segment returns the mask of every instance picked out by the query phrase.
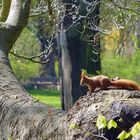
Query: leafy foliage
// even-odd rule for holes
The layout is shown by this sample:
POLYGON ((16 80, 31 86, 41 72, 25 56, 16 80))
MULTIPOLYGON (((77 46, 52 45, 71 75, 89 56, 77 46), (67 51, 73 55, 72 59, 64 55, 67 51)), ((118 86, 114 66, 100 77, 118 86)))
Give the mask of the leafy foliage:
MULTIPOLYGON (((140 134, 139 136, 140 130, 140 122, 136 122, 132 127, 130 131, 128 132, 127 132, 124 130, 122 130, 122 131, 118 136, 117 138, 120 140, 122 140, 130 138, 132 135, 132 138, 136 139, 140 139, 140 134)), ((103 131, 103 128, 106 128, 106 125, 108 129, 111 129, 113 126, 113 128, 117 128, 118 127, 117 123, 113 120, 110 120, 107 124, 106 119, 104 116, 100 115, 99 115, 96 122, 96 125, 99 130, 102 129, 103 131)))
POLYGON ((132 54, 134 55, 129 55, 129 54, 125 56, 121 57, 122 56, 114 56, 112 52, 110 51, 109 51, 102 53, 102 74, 106 75, 112 78, 113 77, 117 77, 124 78, 136 81, 136 82, 140 83, 140 77, 139 79, 140 69, 139 70, 140 64, 139 62, 140 58, 140 50, 138 49, 132 54))
POLYGON ((123 0, 119 1, 111 0, 104 0, 106 1, 101 1, 101 14, 100 19, 101 17, 101 23, 100 27, 101 29, 104 33, 108 33, 112 31, 110 30, 113 29, 112 32, 115 29, 127 29, 131 27, 139 18, 140 14, 139 7, 140 9, 139 1, 129 0, 123 0), (109 28, 112 27, 114 28, 109 28))

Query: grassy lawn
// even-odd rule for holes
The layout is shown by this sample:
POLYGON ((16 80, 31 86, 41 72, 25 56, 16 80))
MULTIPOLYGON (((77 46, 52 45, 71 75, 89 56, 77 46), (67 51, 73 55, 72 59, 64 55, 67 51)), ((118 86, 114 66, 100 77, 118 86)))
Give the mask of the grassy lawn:
POLYGON ((39 99, 40 102, 47 104, 51 106, 53 106, 57 108, 61 108, 60 102, 60 98, 59 91, 55 90, 50 90, 40 89, 42 90, 38 89, 36 90, 28 90, 29 93, 36 98, 39 99))

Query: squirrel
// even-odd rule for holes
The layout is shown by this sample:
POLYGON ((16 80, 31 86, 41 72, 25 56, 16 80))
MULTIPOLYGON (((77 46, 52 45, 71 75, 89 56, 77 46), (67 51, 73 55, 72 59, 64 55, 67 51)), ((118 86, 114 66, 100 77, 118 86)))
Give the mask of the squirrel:
POLYGON ((101 75, 93 77, 90 77, 84 74, 86 73, 82 72, 80 78, 80 85, 86 85, 87 86, 89 91, 92 92, 97 88, 101 88, 102 90, 106 89, 110 86, 112 85, 111 82, 111 81, 107 76, 101 75))
POLYGON ((103 90, 108 88, 109 87, 114 87, 118 89, 131 89, 139 91, 140 89, 138 85, 138 84, 133 81, 125 79, 118 79, 111 81, 107 76, 101 75, 93 77, 90 77, 86 75, 82 72, 81 74, 80 85, 84 85, 88 86, 88 90, 91 92, 92 92, 97 88, 101 88, 103 90))

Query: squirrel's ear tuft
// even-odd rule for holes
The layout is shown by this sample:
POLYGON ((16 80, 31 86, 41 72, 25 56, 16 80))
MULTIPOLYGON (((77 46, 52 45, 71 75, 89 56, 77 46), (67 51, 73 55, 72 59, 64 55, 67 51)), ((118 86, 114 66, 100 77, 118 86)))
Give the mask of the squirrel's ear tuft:
POLYGON ((83 69, 83 74, 86 75, 87 73, 86 69, 83 69))
POLYGON ((81 72, 81 76, 87 75, 86 74, 86 70, 82 69, 81 72))

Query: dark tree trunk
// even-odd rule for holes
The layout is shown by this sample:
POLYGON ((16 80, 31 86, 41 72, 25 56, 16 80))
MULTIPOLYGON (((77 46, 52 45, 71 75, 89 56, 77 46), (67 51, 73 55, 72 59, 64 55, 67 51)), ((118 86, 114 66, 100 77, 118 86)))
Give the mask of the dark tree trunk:
POLYGON ((81 58, 81 44, 79 36, 73 36, 75 37, 68 36, 67 33, 66 32, 60 35, 61 37, 64 36, 66 37, 66 34, 67 36, 67 40, 66 40, 63 38, 62 40, 64 44, 65 40, 67 45, 61 45, 61 56, 60 63, 61 69, 60 67, 61 73, 61 78, 62 86, 61 84, 62 90, 61 88, 62 103, 64 103, 64 105, 62 105, 64 110, 67 110, 71 108, 76 100, 81 96, 80 93, 80 85, 79 87, 80 76, 81 58))
POLYGON ((81 65, 82 61, 81 62, 82 55, 82 47, 83 47, 81 43, 80 36, 78 35, 74 37, 70 36, 67 37, 68 46, 68 50, 70 57, 72 70, 71 71, 71 77, 70 77, 72 80, 72 92, 71 90, 72 95, 73 103, 75 103, 77 99, 81 96, 80 93, 80 88, 79 86, 80 82, 79 84, 80 78, 81 65))
POLYGON ((96 75, 100 73, 101 71, 101 65, 100 50, 100 43, 97 44, 93 46, 93 44, 87 45, 87 47, 85 47, 85 51, 83 63, 83 68, 86 69, 87 73, 92 74, 96 74, 96 75))
POLYGON ((65 15, 66 15, 62 23, 61 22, 60 30, 62 30, 67 29, 64 31, 60 32, 58 44, 60 45, 60 60, 61 86, 61 96, 62 106, 64 110, 69 110, 73 105, 77 99, 81 96, 80 93, 80 86, 79 86, 81 66, 82 61, 82 51, 81 51, 83 46, 80 39, 80 35, 76 30, 77 27, 72 27, 68 30, 72 23, 72 18, 69 12, 69 9, 73 8, 72 7, 73 2, 71 0, 66 2, 70 4, 67 4, 66 6, 66 10, 65 15))
POLYGON ((89 36, 86 41, 85 44, 84 50, 85 50, 83 62, 83 68, 87 70, 87 73, 94 74, 98 74, 101 70, 101 66, 100 49, 100 39, 98 29, 94 26, 99 27, 100 21, 100 0, 95 1, 91 0, 87 0, 89 3, 94 2, 95 5, 93 10, 91 7, 91 10, 90 10, 88 15, 86 10, 89 9, 89 5, 86 5, 82 0, 80 4, 81 5, 80 12, 80 13, 82 16, 86 16, 86 19, 83 19, 84 24, 86 24, 86 26, 84 25, 82 26, 85 26, 85 31, 83 35, 88 36, 89 36), (92 25, 91 27, 87 27, 90 25, 92 25))

